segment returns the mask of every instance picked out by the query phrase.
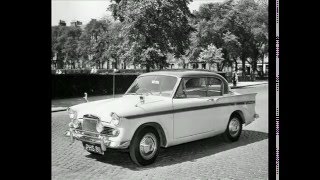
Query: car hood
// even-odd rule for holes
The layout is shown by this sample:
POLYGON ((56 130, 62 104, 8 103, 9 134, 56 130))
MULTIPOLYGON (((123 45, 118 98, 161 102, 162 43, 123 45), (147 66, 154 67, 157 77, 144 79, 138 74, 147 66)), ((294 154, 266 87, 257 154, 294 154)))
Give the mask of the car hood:
POLYGON ((109 122, 111 121, 111 115, 110 117, 111 112, 115 112, 118 116, 123 117, 142 114, 147 113, 160 111, 165 110, 169 110, 172 106, 172 99, 167 97, 155 96, 151 95, 143 96, 145 100, 143 104, 140 101, 140 95, 125 95, 121 97, 84 103, 80 104, 70 107, 72 109, 77 111, 79 119, 80 117, 81 119, 83 115, 88 114, 94 115, 99 117, 102 121, 109 122))

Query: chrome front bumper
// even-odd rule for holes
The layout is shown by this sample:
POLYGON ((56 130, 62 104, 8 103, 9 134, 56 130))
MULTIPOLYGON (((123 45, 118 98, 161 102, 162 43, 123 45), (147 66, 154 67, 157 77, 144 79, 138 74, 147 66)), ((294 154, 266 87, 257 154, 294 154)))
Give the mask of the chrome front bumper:
POLYGON ((106 151, 107 148, 120 149, 125 149, 129 147, 130 143, 130 141, 126 141, 122 142, 114 141, 109 140, 109 137, 105 136, 102 136, 98 133, 90 132, 82 130, 75 129, 73 128, 69 128, 69 133, 67 133, 67 136, 70 136, 72 144, 75 140, 77 140, 93 144, 100 144, 103 151, 106 151), (86 133, 94 134, 97 137, 86 135, 86 133))

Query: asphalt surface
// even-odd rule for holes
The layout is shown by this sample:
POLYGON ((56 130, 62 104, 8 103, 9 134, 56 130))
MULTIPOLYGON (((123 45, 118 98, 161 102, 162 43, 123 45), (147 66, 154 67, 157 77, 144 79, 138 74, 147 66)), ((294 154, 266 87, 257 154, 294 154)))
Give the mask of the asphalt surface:
POLYGON ((52 179, 242 179, 268 179, 268 85, 259 85, 259 86, 236 89, 234 90, 241 93, 246 93, 257 92, 256 103, 256 111, 261 117, 244 128, 239 141, 232 143, 227 143, 219 136, 162 149, 155 163, 146 167, 137 167, 131 160, 128 153, 115 151, 108 151, 104 156, 92 155, 84 150, 81 142, 77 142, 70 144, 69 138, 63 135, 68 128, 69 119, 66 111, 52 113, 52 179))

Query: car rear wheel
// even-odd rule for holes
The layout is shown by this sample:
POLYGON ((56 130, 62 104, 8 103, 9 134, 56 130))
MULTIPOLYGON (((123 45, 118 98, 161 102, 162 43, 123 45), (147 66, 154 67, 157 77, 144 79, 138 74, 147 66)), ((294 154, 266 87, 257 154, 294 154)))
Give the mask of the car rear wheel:
POLYGON ((241 134, 242 130, 242 123, 241 118, 237 115, 232 115, 230 119, 229 120, 227 127, 223 135, 225 140, 229 142, 233 142, 238 140, 241 134))
POLYGON ((132 141, 131 142, 129 150, 130 150, 130 156, 133 161, 134 162, 139 165, 144 166, 148 165, 153 163, 158 155, 160 146, 160 140, 159 136, 157 132, 154 128, 148 127, 147 127, 140 130, 134 136, 132 141))

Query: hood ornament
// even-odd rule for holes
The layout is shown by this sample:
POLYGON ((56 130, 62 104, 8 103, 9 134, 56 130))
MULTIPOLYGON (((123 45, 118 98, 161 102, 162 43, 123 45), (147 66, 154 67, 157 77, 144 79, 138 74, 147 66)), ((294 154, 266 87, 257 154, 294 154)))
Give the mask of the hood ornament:
POLYGON ((140 103, 138 103, 134 106, 137 107, 138 107, 139 104, 144 104, 145 102, 145 98, 142 94, 140 97, 139 95, 140 103))
POLYGON ((141 95, 139 98, 140 98, 140 102, 142 105, 145 101, 145 97, 141 95))

